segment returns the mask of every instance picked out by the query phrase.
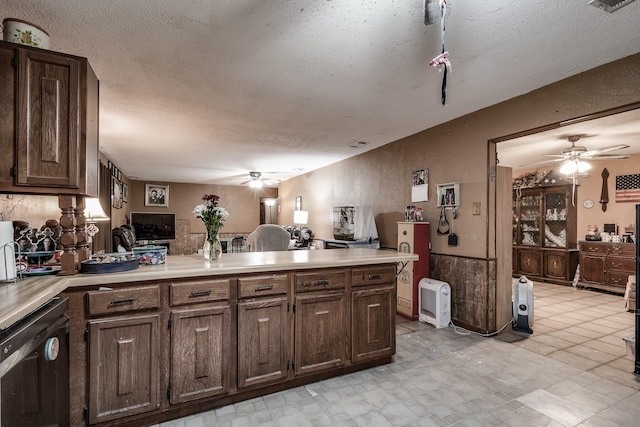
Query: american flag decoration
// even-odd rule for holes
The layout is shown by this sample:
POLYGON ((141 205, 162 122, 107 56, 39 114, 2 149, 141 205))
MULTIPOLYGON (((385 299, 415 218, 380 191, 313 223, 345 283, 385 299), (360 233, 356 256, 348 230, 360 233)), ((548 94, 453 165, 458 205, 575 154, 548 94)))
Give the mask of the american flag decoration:
POLYGON ((626 175, 616 176, 615 193, 615 202, 635 202, 640 201, 640 174, 632 174, 630 175, 626 175))

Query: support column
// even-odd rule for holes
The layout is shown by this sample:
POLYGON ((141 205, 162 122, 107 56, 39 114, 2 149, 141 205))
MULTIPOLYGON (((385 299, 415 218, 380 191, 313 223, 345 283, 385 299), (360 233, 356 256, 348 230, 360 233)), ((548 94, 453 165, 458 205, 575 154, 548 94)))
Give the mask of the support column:
POLYGON ((76 198, 76 206, 74 211, 76 224, 75 229, 76 247, 76 251, 78 255, 78 262, 80 263, 91 258, 91 251, 89 247, 89 237, 86 231, 86 218, 84 214, 85 208, 85 197, 79 194, 76 198))
POLYGON ((62 228, 62 234, 60 238, 60 242, 63 248, 63 252, 61 256, 61 269, 59 275, 73 275, 78 273, 78 255, 76 251, 75 221, 74 212, 76 201, 75 196, 71 195, 59 195, 58 199, 61 212, 60 224, 62 228))

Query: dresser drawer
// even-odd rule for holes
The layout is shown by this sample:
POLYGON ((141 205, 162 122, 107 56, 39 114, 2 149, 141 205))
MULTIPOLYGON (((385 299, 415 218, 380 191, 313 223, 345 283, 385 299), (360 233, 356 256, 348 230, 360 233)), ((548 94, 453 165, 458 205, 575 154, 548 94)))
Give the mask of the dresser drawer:
POLYGON ((322 290, 346 288, 346 272, 314 272, 312 273, 295 273, 295 292, 305 292, 322 290))
POLYGON ((605 255, 608 253, 608 245, 604 244, 600 244, 584 242, 580 242, 580 250, 581 252, 590 253, 595 253, 605 255))
POLYGON ((218 280, 206 279, 205 280, 189 281, 182 283, 172 283, 170 286, 170 305, 174 306, 204 302, 227 300, 230 298, 230 279, 224 279, 218 280))
POLYGON ((618 271, 635 272, 635 258, 624 257, 616 256, 609 256, 606 263, 605 267, 607 271, 618 271))
POLYGON ((363 286, 370 285, 394 283, 395 281, 396 268, 394 267, 374 267, 360 268, 352 270, 352 286, 363 286))
POLYGON ((252 298, 270 295, 285 294, 288 292, 288 280, 287 275, 283 274, 278 275, 266 275, 242 278, 238 279, 239 291, 239 298, 252 298))
POLYGON ((629 275, 634 273, 627 272, 617 271, 608 271, 607 274, 607 284, 614 287, 619 288, 623 293, 626 289, 629 275))
POLYGON ((151 286, 98 291, 91 291, 87 293, 88 303, 88 315, 98 315, 118 313, 141 310, 156 309, 160 307, 160 291, 158 285, 151 286))
POLYGON ((635 255, 635 247, 633 244, 623 245, 613 244, 609 246, 609 255, 620 255, 634 257, 635 255))

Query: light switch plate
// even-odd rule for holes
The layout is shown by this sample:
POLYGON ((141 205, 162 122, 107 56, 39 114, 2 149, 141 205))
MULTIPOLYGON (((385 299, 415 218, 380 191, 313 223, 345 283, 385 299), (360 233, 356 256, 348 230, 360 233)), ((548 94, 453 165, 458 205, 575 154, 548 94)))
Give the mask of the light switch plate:
POLYGON ((480 215, 481 203, 479 202, 474 202, 472 206, 472 214, 475 215, 480 215))

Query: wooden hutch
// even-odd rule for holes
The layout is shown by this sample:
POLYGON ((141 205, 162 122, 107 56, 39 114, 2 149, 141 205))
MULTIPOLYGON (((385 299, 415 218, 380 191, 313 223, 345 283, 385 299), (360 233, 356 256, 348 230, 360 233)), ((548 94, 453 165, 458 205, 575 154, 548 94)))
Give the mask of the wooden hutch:
POLYGON ((527 184, 527 186, 514 186, 512 207, 513 211, 512 232, 513 258, 513 277, 524 275, 532 280, 565 285, 571 285, 578 264, 579 252, 577 248, 577 210, 575 205, 577 187, 552 171, 543 177, 527 184))

